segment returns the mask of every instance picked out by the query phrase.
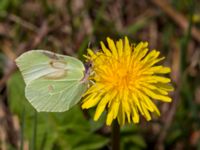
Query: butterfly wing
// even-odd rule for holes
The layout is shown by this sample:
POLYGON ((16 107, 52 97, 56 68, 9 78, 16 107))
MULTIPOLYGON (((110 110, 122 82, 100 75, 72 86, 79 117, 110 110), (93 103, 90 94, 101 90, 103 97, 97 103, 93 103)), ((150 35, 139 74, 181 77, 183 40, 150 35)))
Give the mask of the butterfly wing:
POLYGON ((49 79, 52 75, 52 79, 57 77, 58 78, 62 78, 62 75, 65 76, 67 75, 66 72, 76 70, 80 71, 80 73, 76 74, 74 78, 78 79, 83 77, 85 68, 81 61, 75 58, 58 54, 43 50, 33 50, 23 54, 19 57, 16 60, 17 65, 22 73, 23 76, 26 84, 27 84, 31 81, 39 78, 43 76, 49 76, 49 79))
POLYGON ((55 112, 66 111, 77 103, 78 103, 81 98, 82 93, 86 90, 87 86, 87 82, 81 82, 84 77, 85 68, 81 61, 75 58, 67 56, 57 54, 42 50, 36 50, 25 53, 18 58, 17 58, 16 62, 24 78, 26 84, 25 95, 26 97, 33 106, 38 111, 55 112))
POLYGON ((40 79, 39 80, 35 80, 26 86, 25 93, 27 98, 30 102, 36 109, 37 111, 56 112, 60 112, 65 111, 69 109, 77 103, 81 98, 82 93, 86 90, 87 85, 85 83, 81 83, 78 81, 66 81, 68 80, 58 81, 54 80, 52 81, 40 79))

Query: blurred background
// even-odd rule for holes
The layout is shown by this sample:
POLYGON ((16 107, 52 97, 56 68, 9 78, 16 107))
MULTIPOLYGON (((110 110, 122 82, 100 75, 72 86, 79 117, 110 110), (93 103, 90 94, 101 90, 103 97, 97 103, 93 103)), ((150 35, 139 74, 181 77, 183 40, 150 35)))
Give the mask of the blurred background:
POLYGON ((36 113, 32 107, 24 97, 24 82, 14 62, 15 58, 22 53, 32 49, 43 49, 50 50, 57 53, 69 55, 84 60, 82 55, 85 54, 88 47, 98 50, 100 41, 105 41, 108 36, 116 40, 125 36, 128 36, 131 42, 136 43, 140 41, 148 41, 150 48, 159 50, 166 59, 161 63, 172 68, 171 76, 175 90, 171 95, 174 102, 165 104, 161 103, 156 103, 161 111, 161 117, 153 117, 153 121, 147 122, 142 118, 140 124, 136 124, 127 125, 121 128, 121 139, 120 144, 122 150, 133 150, 156 149, 161 150, 168 149, 173 150, 190 149, 200 149, 200 0, 96 0, 0 0, 0 150, 94 150, 98 149, 103 150, 110 150, 110 144, 111 128, 104 125, 105 119, 105 113, 98 122, 91 121, 95 110, 83 111, 80 109, 80 105, 67 112, 61 113, 36 113))

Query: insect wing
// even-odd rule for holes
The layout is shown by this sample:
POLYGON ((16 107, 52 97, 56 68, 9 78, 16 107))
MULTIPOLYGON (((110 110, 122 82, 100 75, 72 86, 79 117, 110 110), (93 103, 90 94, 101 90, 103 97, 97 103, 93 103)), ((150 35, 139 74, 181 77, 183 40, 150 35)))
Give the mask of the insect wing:
POLYGON ((69 109, 79 102, 83 93, 86 89, 88 84, 84 83, 80 83, 80 81, 72 80, 61 80, 63 81, 49 80, 39 79, 34 81, 33 81, 29 84, 26 87, 25 92, 26 96, 30 103, 34 106, 37 111, 42 112, 40 111, 51 112, 60 112, 65 111, 69 109))
POLYGON ((82 62, 75 58, 58 54, 53 53, 48 51, 42 50, 32 50, 23 54, 19 57, 16 60, 17 65, 22 73, 23 76, 26 84, 30 83, 29 82, 44 76, 55 78, 62 78, 68 70, 79 70, 80 72, 81 73, 77 75, 77 81, 80 77, 81 79, 84 75, 84 71, 85 69, 83 64, 82 63, 82 62))
POLYGON ((78 103, 82 95, 85 91, 87 87, 87 82, 81 82, 84 77, 85 68, 81 61, 75 58, 68 56, 61 55, 50 52, 43 50, 33 50, 28 52, 21 55, 16 61, 17 65, 22 73, 26 84, 25 95, 28 100, 33 106, 37 111, 56 112, 66 111, 78 103))

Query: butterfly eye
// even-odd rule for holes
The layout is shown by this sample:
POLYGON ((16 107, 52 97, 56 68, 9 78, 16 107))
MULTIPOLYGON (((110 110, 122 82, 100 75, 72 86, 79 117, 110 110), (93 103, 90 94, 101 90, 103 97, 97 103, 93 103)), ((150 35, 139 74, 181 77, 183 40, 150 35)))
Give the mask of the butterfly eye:
POLYGON ((91 61, 90 63, 89 61, 89 68, 91 68, 93 66, 91 61))
POLYGON ((87 62, 85 65, 86 73, 88 69, 89 70, 92 66, 92 62, 90 61, 91 62, 87 62))

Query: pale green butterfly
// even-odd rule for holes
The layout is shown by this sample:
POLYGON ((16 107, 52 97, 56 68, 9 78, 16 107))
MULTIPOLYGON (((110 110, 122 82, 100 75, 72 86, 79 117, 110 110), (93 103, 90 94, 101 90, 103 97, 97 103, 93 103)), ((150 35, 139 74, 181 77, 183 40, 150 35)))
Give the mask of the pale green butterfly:
POLYGON ((87 77, 88 73, 81 61, 75 58, 54 53, 44 50, 32 50, 23 54, 16 59, 16 63, 20 70, 24 79, 26 85, 25 90, 25 95, 28 100, 38 112, 44 111, 47 112, 62 112, 68 110, 80 101, 82 94, 86 91, 88 84, 87 77))

